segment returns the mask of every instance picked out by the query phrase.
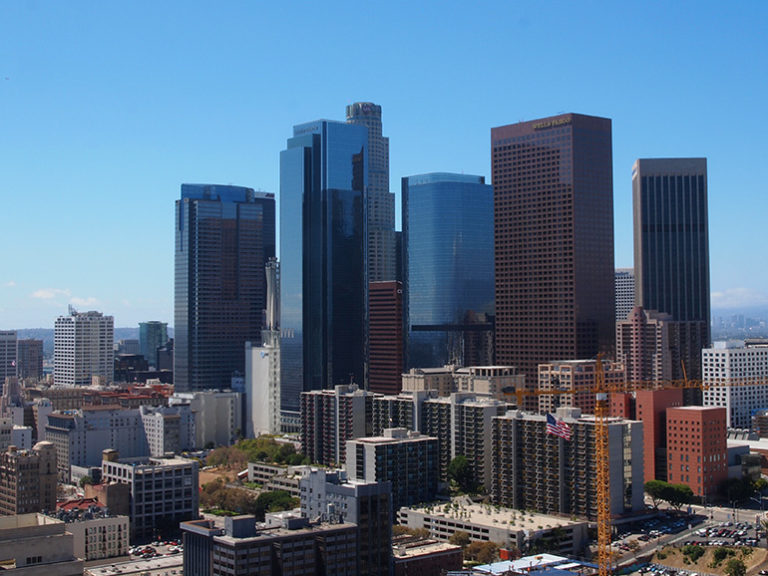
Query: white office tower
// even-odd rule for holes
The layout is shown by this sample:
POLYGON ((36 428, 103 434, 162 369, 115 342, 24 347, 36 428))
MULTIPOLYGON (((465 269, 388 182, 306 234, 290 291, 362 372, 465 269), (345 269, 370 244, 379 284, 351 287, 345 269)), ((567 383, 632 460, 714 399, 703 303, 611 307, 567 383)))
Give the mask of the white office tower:
POLYGON ((635 274, 633 268, 620 268, 615 270, 615 318, 616 322, 625 320, 635 305, 635 274))
POLYGON ((55 323, 54 338, 54 381, 56 385, 71 386, 89 386, 93 383, 105 384, 113 382, 114 366, 114 320, 112 316, 104 316, 101 312, 92 311, 80 313, 70 306, 69 315, 58 317, 55 323))
POLYGON ((726 424, 728 428, 748 429, 751 425, 752 414, 768 407, 768 343, 757 341, 749 343, 742 341, 734 341, 714 343, 714 347, 702 349, 703 393, 703 406, 726 407, 726 424))
POLYGON ((280 287, 279 262, 273 257, 266 265, 267 293, 266 321, 265 328, 262 332, 262 346, 253 346, 251 342, 245 343, 246 363, 246 432, 249 439, 263 434, 280 434, 281 377, 280 368, 280 343, 279 314, 280 306, 279 299, 280 287))

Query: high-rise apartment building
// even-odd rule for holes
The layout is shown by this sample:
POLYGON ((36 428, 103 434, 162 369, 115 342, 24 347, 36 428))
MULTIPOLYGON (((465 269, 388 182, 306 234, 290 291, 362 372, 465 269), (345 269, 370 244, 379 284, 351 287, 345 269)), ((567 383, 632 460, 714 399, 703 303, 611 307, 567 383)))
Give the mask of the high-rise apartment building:
POLYGON ((614 267, 612 153, 611 119, 575 114, 564 114, 548 118, 493 128, 491 134, 494 199, 496 310, 496 357, 498 363, 517 366, 530 382, 536 382, 538 364, 551 361, 594 357, 598 352, 612 352, 614 339, 614 267))
POLYGON ((368 128, 368 171, 367 204, 368 282, 396 281, 395 196, 389 191, 389 139, 382 136, 382 117, 381 106, 367 102, 360 102, 346 106, 346 120, 348 124, 362 125, 368 128))
POLYGON ((15 378, 17 375, 17 333, 13 330, 0 330, 0 387, 4 386, 6 378, 15 378))
POLYGON ((615 270, 614 282, 615 282, 615 317, 616 323, 625 319, 635 305, 635 276, 633 268, 620 268, 615 270))
POLYGON ((97 311, 78 312, 70 306, 69 315, 57 317, 54 328, 54 383, 60 386, 90 386, 95 378, 103 384, 112 383, 114 371, 114 320, 112 316, 105 316, 97 311))
MULTIPOLYGON (((490 489, 491 499, 496 504, 517 509, 531 510, 547 514, 566 514, 594 519, 597 515, 597 493, 596 425, 594 417, 582 417, 578 408, 560 408, 556 416, 571 428, 570 441, 549 433, 545 415, 530 415, 515 409, 493 419, 492 447, 493 461, 493 479, 490 489)), ((609 418, 607 422, 610 463, 609 508, 612 516, 627 515, 644 509, 644 496, 642 462, 643 422, 609 418)))
MULTIPOLYGON (((695 344, 699 351, 710 344, 710 302, 707 185, 707 167, 705 158, 675 158, 671 159, 640 159, 635 162, 632 173, 634 226, 634 256, 636 280, 636 304, 646 309, 670 314, 675 321, 701 322, 701 342, 695 344)), ((692 365, 686 366, 688 377, 695 379, 701 379, 700 355, 696 354, 692 365)))
MULTIPOLYGON (((597 385, 597 361, 593 359, 587 360, 575 360, 555 361, 539 365, 538 376, 538 390, 558 390, 557 394, 543 394, 538 396, 538 413, 554 412, 558 407, 577 407, 585 414, 595 414, 595 392, 597 385)), ((602 362, 602 366, 604 381, 609 386, 623 383, 625 379, 625 370, 622 364, 606 360, 602 362)))
POLYGON ((280 154, 281 296, 281 380, 283 408, 294 411, 299 409, 299 396, 302 391, 329 389, 336 385, 355 382, 365 387, 367 381, 368 301, 366 215, 366 191, 368 175, 368 134, 367 127, 324 120, 296 125, 286 147, 280 154))
POLYGON ((746 343, 742 341, 731 341, 727 342, 715 342, 713 347, 703 349, 702 354, 703 380, 704 385, 703 402, 705 406, 719 406, 726 408, 726 423, 729 428, 749 429, 752 424, 752 415, 768 405, 768 343, 746 343))
POLYGON ((327 466, 342 465, 345 461, 346 442, 352 439, 372 435, 372 402, 375 395, 354 385, 338 385, 332 390, 320 390, 301 393, 301 428, 300 435, 303 453, 309 458, 310 462, 322 464, 327 466))
POLYGON ((140 352, 151 366, 158 370, 157 350, 168 342, 167 323, 158 321, 149 321, 139 323, 139 336, 140 352))
POLYGON ((401 389, 401 377, 404 366, 403 311, 403 284, 397 281, 369 282, 369 382, 368 389, 373 392, 388 394, 397 394, 401 389))
POLYGON ((728 469, 726 439, 726 409, 721 407, 684 406, 667 409, 667 481, 674 484, 687 484, 696 496, 710 499, 716 496, 721 484, 728 476, 728 469))
POLYGON ((43 341, 36 339, 22 339, 17 341, 17 374, 19 379, 30 380, 40 380, 43 376, 43 341))
POLYGON ((266 301, 265 263, 275 255, 275 200, 273 194, 237 186, 181 184, 181 197, 176 203, 175 292, 174 307, 174 382, 176 390, 182 392, 215 388, 229 388, 234 374, 244 375, 245 366, 245 341, 260 341, 263 315, 266 301))
POLYGON ((447 364, 470 365, 489 365, 493 363, 492 343, 494 304, 493 263, 493 188, 485 183, 484 177, 460 174, 432 173, 402 178, 402 211, 405 302, 407 348, 406 353, 406 367, 430 368, 447 364), (485 346, 481 346, 481 336, 485 336, 485 346))

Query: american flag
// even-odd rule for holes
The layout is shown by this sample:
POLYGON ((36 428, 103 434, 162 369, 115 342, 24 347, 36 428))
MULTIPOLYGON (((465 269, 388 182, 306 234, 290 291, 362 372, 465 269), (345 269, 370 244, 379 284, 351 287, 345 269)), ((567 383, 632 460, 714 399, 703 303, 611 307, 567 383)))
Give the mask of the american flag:
POLYGON ((546 429, 547 433, 552 434, 569 441, 571 438, 571 429, 564 421, 558 420, 553 416, 547 412, 546 419, 546 429))

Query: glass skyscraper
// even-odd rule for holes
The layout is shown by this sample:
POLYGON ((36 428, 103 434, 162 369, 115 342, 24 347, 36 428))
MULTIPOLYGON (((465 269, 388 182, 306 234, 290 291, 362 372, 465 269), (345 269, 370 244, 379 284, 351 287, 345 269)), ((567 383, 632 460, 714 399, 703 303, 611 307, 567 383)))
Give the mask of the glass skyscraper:
POLYGON ((402 178, 403 259, 406 302, 406 334, 407 340, 406 367, 435 367, 450 363, 465 365, 490 364, 493 359, 494 271, 493 202, 493 188, 480 176, 443 173, 433 173, 402 178))
POLYGON ((150 366, 157 368, 158 364, 157 355, 157 349, 168 342, 167 329, 167 323, 158 321, 139 322, 139 340, 141 353, 148 362, 150 366))
POLYGON ((366 127, 325 120, 296 125, 280 157, 281 341, 282 409, 299 410, 299 394, 305 390, 324 389, 352 381, 364 387, 367 376, 367 260, 366 224, 367 150, 368 137, 366 127))
POLYGON ((266 303, 265 265, 275 254, 275 200, 273 194, 257 192, 249 188, 221 185, 181 184, 181 198, 176 203, 175 280, 175 314, 174 384, 177 391, 230 387, 233 374, 243 374, 245 366, 245 341, 260 342, 263 313, 266 303))

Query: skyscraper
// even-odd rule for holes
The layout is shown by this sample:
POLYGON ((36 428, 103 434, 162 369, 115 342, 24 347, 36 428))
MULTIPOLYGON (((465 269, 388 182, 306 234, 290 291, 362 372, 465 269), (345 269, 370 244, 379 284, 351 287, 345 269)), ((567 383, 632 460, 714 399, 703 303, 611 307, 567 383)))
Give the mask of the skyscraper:
POLYGON ((43 378, 43 341, 38 339, 20 339, 17 344, 17 371, 19 379, 25 379, 38 380, 43 378))
POLYGON ((90 386, 95 376, 105 384, 113 382, 114 366, 114 320, 112 316, 105 316, 98 311, 78 312, 70 306, 69 315, 57 317, 54 328, 54 383, 60 386, 90 386))
POLYGON ((635 305, 635 277, 633 268, 621 268, 615 270, 615 319, 617 323, 623 320, 625 320, 635 305))
POLYGON ((401 389, 401 378, 404 367, 403 310, 403 288, 401 282, 393 281, 369 282, 369 391, 385 394, 398 394, 401 389))
POLYGON ((296 125, 280 157, 281 293, 281 380, 283 409, 299 410, 299 396, 302 391, 325 389, 352 381, 364 387, 367 376, 367 280, 366 201, 368 136, 366 127, 325 120, 296 125))
POLYGON ((17 375, 17 334, 15 330, 0 330, 0 389, 4 386, 6 378, 10 377, 15 378, 17 375))
POLYGON ((260 342, 263 311, 266 304, 266 284, 264 269, 268 259, 275 256, 275 195, 237 186, 181 184, 181 199, 176 202, 175 295, 175 326, 174 383, 177 391, 182 392, 214 388, 229 388, 234 373, 245 374, 245 341, 260 342))
MULTIPOLYGON (((701 340, 699 351, 710 344, 710 304, 707 187, 707 167, 705 158, 676 158, 671 159, 640 159, 635 162, 632 173, 634 224, 634 254, 636 281, 636 304, 650 310, 669 313, 675 321, 701 322, 701 340)), ((701 378, 700 353, 697 365, 687 367, 688 376, 697 379, 701 378)))
POLYGON ((491 365, 494 303, 493 260, 493 190, 481 176, 443 173, 432 173, 402 178, 402 193, 405 297, 407 352, 406 364, 408 368, 438 367, 449 363, 461 365, 491 365), (484 345, 479 346, 482 340, 476 337, 481 334, 488 335, 484 345), (468 351, 475 351, 475 357, 468 357, 468 351))
POLYGON ((167 331, 167 323, 158 321, 149 321, 139 323, 139 335, 140 351, 151 367, 158 368, 157 349, 166 344, 168 340, 167 331))
POLYGON ((491 132, 493 184, 495 203, 496 355, 498 364, 518 366, 530 382, 536 382, 538 364, 546 361, 591 358, 601 351, 611 353, 614 339, 614 275, 611 119, 575 114, 563 115, 494 128, 491 132))
POLYGON ((347 105, 346 112, 347 123, 365 126, 368 130, 368 175, 367 196, 368 282, 396 280, 395 197, 389 190, 389 139, 382 136, 382 115, 381 106, 367 102, 347 105))

